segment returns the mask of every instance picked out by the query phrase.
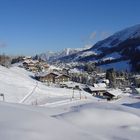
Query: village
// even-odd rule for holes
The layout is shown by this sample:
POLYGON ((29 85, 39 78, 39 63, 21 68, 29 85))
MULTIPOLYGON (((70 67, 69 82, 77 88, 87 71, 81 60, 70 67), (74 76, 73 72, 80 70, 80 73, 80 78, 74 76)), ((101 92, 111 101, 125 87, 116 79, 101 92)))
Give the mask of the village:
POLYGON ((38 81, 43 83, 47 86, 51 86, 70 89, 73 89, 73 93, 75 90, 79 90, 79 92, 83 90, 91 94, 96 97, 108 100, 115 100, 121 98, 121 95, 126 93, 135 94, 139 94, 140 92, 140 75, 132 74, 130 74, 126 72, 115 72, 114 69, 109 69, 105 71, 99 71, 90 69, 90 71, 81 71, 75 68, 71 68, 64 66, 57 66, 51 65, 44 61, 40 59, 36 60, 31 57, 23 57, 19 66, 25 69, 34 73, 34 75, 32 78, 36 79, 38 81))

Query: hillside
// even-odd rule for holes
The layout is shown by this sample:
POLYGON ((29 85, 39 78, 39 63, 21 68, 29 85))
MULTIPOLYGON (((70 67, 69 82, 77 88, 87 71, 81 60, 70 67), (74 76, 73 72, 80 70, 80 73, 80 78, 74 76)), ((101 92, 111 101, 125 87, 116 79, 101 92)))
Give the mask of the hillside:
MULTIPOLYGON (((6 68, 2 66, 0 66, 0 93, 3 93, 5 97, 5 101, 7 102, 18 103, 30 104, 35 104, 42 105, 48 103, 48 104, 54 102, 69 102, 72 96, 73 92, 73 90, 71 89, 66 89, 48 86, 40 82, 33 79, 34 74, 23 69, 15 66, 10 68, 6 68)), ((75 98, 76 96, 79 100, 79 91, 75 91, 75 98)), ((90 97, 91 95, 83 91, 82 94, 90 97)), ((2 98, 0 95, 0 100, 2 100, 2 98)))
POLYGON ((139 109, 131 108, 126 107, 121 105, 116 105, 105 103, 96 102, 96 103, 90 101, 90 103, 87 101, 83 103, 67 104, 63 105, 49 108, 50 107, 37 107, 5 103, 0 102, 0 113, 1 111, 0 120, 0 135, 2 140, 26 140, 24 139, 32 140, 36 139, 37 140, 69 140, 73 139, 74 140, 106 140, 104 139, 111 140, 139 140, 140 134, 140 114, 139 109))
MULTIPOLYGON (((92 47, 88 49, 83 50, 64 56, 63 55, 56 61, 68 63, 73 61, 74 62, 88 62, 90 61, 95 62, 96 65, 99 66, 106 68, 113 67, 118 68, 118 65, 126 65, 121 68, 120 66, 119 69, 134 71, 139 71, 140 69, 140 25, 137 25, 130 27, 118 32, 107 38, 103 40, 98 42, 92 47)), ((55 61, 57 60, 55 59, 54 59, 55 61)))
POLYGON ((5 97, 5 102, 2 102, 1 96, 0 109, 1 114, 0 117, 0 133, 1 139, 6 140, 13 140, 17 139, 24 140, 26 139, 31 140, 44 140, 48 139, 55 140, 72 140, 70 139, 77 140, 77 139, 84 140, 94 140, 92 139, 103 140, 105 139, 110 140, 123 140, 121 139, 133 140, 131 139, 139 140, 140 134, 140 113, 139 109, 140 105, 139 100, 139 96, 130 95, 129 93, 122 94, 122 98, 109 102, 103 99, 98 98, 92 96, 86 92, 82 91, 82 99, 79 98, 79 91, 75 91, 75 97, 76 98, 72 99, 73 91, 72 89, 59 88, 52 86, 47 86, 44 84, 33 79, 33 73, 27 71, 22 68, 15 66, 7 68, 0 66, 0 85, 1 93, 4 93, 5 97), (86 96, 88 98, 83 98, 86 96))

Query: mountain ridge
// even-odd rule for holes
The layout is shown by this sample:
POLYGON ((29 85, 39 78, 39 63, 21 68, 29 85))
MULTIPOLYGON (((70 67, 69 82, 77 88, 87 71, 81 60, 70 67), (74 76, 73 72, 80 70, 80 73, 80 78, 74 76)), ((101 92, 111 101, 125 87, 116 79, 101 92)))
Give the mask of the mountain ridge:
POLYGON ((105 39, 97 42, 91 48, 85 49, 69 49, 69 53, 59 53, 59 55, 53 56, 51 57, 54 59, 50 59, 50 62, 60 62, 64 63, 75 62, 93 62, 98 66, 104 66, 108 64, 112 64, 124 61, 128 61, 128 66, 126 67, 127 71, 128 69, 131 71, 138 71, 140 70, 139 66, 140 68, 140 24, 137 24, 137 25, 129 27, 117 32, 105 39))

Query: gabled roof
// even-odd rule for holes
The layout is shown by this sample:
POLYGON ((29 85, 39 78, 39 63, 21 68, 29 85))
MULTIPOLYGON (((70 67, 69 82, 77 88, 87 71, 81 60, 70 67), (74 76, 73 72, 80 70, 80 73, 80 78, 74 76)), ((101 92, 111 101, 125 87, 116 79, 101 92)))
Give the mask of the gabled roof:
POLYGON ((22 63, 27 63, 27 64, 31 63, 35 64, 39 62, 38 60, 26 60, 22 63))
POLYGON ((36 74, 37 77, 44 77, 50 74, 53 74, 57 76, 60 74, 53 72, 43 72, 41 73, 36 74))
POLYGON ((98 87, 88 86, 88 87, 92 92, 97 91, 105 91, 108 90, 104 87, 98 87))
POLYGON ((71 77, 65 74, 60 74, 55 78, 61 78, 59 77, 64 76, 69 78, 71 77))
POLYGON ((97 84, 93 84, 95 88, 96 87, 102 87, 100 88, 106 87, 106 84, 104 83, 99 83, 97 84))
POLYGON ((116 97, 122 95, 122 91, 119 89, 110 89, 106 91, 108 92, 108 93, 116 97))
POLYGON ((136 92, 140 94, 140 88, 135 88, 135 90, 138 91, 136 92))

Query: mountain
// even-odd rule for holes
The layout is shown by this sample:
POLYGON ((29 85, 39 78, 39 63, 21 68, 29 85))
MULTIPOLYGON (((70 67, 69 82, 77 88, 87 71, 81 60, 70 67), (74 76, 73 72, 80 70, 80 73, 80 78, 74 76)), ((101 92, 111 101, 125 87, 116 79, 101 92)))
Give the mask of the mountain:
POLYGON ((46 53, 43 53, 37 56, 43 60, 47 61, 52 62, 56 61, 63 57, 64 57, 77 53, 77 52, 85 50, 85 48, 79 48, 75 49, 69 48, 67 48, 58 52, 47 51, 46 53))
POLYGON ((99 66, 106 68, 113 67, 120 69, 126 70, 136 71, 140 71, 140 24, 133 26, 125 29, 116 33, 109 37, 103 40, 98 42, 90 48, 89 49, 85 49, 69 55, 61 56, 58 60, 61 62, 66 62, 68 63, 72 61, 77 62, 88 62, 90 61, 95 62, 96 65, 99 66))
POLYGON ((95 63, 96 66, 99 66, 106 69, 110 68, 114 68, 120 70, 136 71, 140 71, 140 24, 137 25, 133 26, 132 26, 118 32, 103 40, 98 42, 90 48, 82 48, 74 49, 68 48, 63 50, 59 52, 46 52, 36 56, 40 58, 51 63, 71 63, 76 62, 80 63, 91 62, 95 63))

